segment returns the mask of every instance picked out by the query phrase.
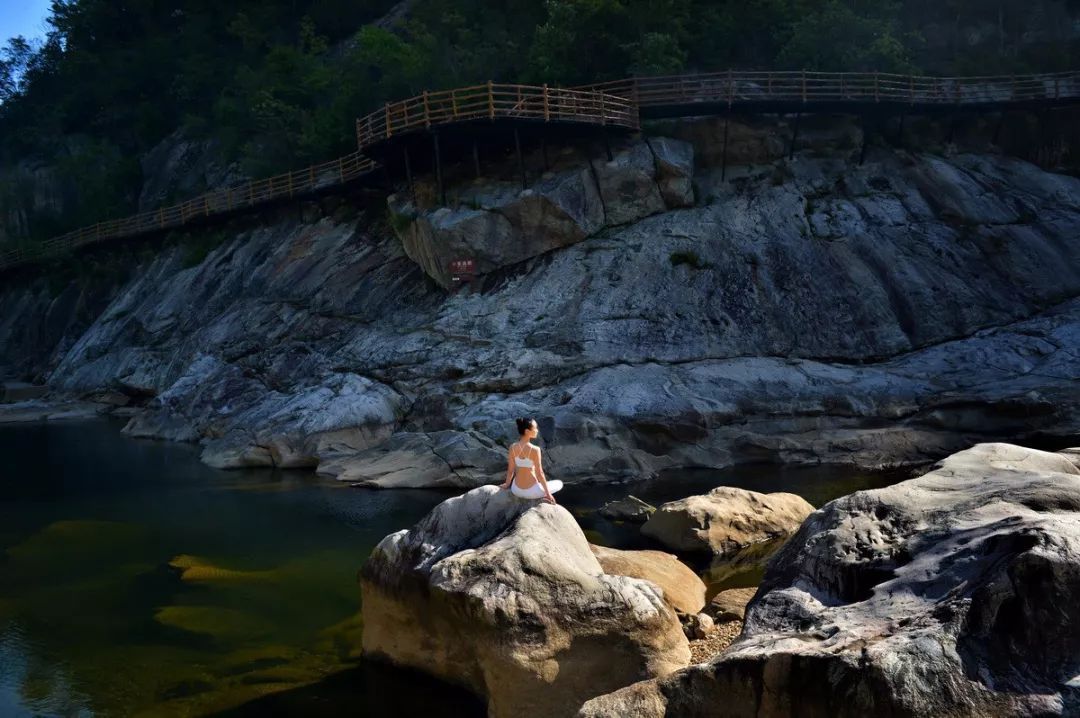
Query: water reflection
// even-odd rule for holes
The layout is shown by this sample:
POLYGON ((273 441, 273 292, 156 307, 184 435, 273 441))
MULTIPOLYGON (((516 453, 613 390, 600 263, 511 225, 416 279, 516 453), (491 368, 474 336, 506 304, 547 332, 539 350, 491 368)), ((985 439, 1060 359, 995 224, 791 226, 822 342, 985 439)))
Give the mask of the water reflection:
MULTIPOLYGON (((0 454, 7 459, 0 485, 0 715, 326 715, 330 714, 459 716, 484 715, 482 701, 454 687, 360 659, 360 599, 355 574, 374 545, 386 534, 411 525, 454 491, 350 489, 303 472, 217 471, 200 464, 195 447, 124 438, 113 423, 85 423, 0 428, 0 454)), ((604 503, 631 493, 655 505, 723 485, 798 492, 816 505, 850 491, 891 482, 896 478, 829 468, 746 467, 739 470, 672 473, 659 480, 612 486, 566 486, 559 501, 574 513, 592 541, 623 548, 659 548, 630 524, 608 521, 595 510, 604 503)), ((756 553, 727 567, 699 566, 711 588, 757 584, 764 556, 756 553)))

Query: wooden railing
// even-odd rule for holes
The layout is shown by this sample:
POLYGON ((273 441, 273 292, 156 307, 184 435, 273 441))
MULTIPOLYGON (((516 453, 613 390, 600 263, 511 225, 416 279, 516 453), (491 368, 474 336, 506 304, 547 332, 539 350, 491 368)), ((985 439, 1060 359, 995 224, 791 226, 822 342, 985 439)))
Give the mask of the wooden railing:
POLYGON ((204 194, 179 204, 76 230, 33 246, 0 252, 0 269, 52 257, 89 244, 176 227, 238 210, 337 186, 371 172, 377 165, 361 153, 368 147, 412 131, 456 123, 505 118, 552 122, 570 122, 630 129, 639 128, 641 110, 665 108, 673 114, 709 113, 716 105, 788 108, 793 105, 884 104, 926 107, 1001 105, 1080 99, 1080 71, 1020 76, 928 77, 878 73, 846 73, 731 71, 685 75, 641 77, 569 88, 492 83, 424 94, 388 105, 356 121, 358 152, 320 165, 204 194))
POLYGON ((182 203, 142 213, 126 218, 107 221, 79 229, 45 241, 28 248, 17 248, 0 253, 0 269, 32 261, 40 260, 59 255, 80 247, 107 240, 123 238, 160 230, 179 227, 217 215, 221 215, 282 199, 305 195, 320 190, 337 186, 366 174, 376 166, 373 161, 356 152, 341 158, 300 170, 210 192, 182 203))
POLYGON ((488 82, 484 84, 444 91, 430 92, 405 100, 391 103, 356 121, 358 147, 363 150, 377 143, 407 132, 460 122, 506 118, 554 122, 569 122, 634 129, 639 128, 639 112, 632 98, 597 90, 583 90, 488 82))
POLYGON ((688 75, 642 77, 588 85, 575 88, 584 91, 596 91, 631 98, 639 108, 675 107, 696 104, 761 104, 888 103, 915 106, 933 106, 1003 104, 1080 98, 1080 71, 1026 76, 929 77, 879 73, 763 72, 729 71, 688 75))

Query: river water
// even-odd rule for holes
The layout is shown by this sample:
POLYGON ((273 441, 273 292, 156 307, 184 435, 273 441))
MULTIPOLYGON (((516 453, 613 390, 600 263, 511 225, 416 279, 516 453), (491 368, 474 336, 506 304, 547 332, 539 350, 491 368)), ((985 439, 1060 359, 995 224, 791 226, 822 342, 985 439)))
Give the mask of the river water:
MULTIPOLYGON (((484 716, 483 703, 460 689, 360 657, 358 570, 374 545, 388 533, 411 526, 435 505, 458 491, 352 489, 304 472, 214 470, 199 463, 195 446, 125 438, 114 421, 0 427, 0 604, 0 716, 145 716, 242 715, 484 716)), ((558 496, 594 542, 624 548, 656 548, 631 525, 608 522, 594 511, 606 501, 631 493, 655 505, 721 485, 799 493, 816 506, 841 495, 894 482, 904 475, 868 473, 833 467, 795 468, 765 466, 723 471, 686 472, 657 481, 605 486, 567 486, 558 496)), ((759 556, 722 565, 695 565, 714 591, 758 583, 763 565, 759 556)))

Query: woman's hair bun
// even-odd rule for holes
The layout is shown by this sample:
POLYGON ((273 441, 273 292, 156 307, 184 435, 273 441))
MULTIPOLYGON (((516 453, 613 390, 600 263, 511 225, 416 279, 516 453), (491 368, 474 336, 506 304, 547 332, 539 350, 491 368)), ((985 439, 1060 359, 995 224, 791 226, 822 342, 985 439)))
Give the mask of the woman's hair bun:
POLYGON ((523 417, 515 419, 519 435, 524 434, 531 426, 534 419, 530 417, 523 417))

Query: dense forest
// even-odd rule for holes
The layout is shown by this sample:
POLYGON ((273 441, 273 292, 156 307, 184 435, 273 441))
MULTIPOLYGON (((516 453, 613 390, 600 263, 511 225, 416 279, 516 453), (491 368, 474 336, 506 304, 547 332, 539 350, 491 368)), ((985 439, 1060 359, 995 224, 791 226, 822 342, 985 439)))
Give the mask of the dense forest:
POLYGON ((238 0, 53 0, 49 35, 36 45, 16 37, 0 50, 0 168, 35 162, 57 167, 80 184, 80 196, 64 217, 29 222, 34 237, 130 210, 141 179, 138 157, 180 129, 188 137, 214 137, 226 159, 239 161, 247 174, 257 175, 346 153, 353 146, 352 119, 389 99, 437 88, 491 79, 533 82, 575 83, 642 74, 735 67, 971 74, 1058 70, 1078 66, 1080 0, 452 0, 238 0))

